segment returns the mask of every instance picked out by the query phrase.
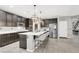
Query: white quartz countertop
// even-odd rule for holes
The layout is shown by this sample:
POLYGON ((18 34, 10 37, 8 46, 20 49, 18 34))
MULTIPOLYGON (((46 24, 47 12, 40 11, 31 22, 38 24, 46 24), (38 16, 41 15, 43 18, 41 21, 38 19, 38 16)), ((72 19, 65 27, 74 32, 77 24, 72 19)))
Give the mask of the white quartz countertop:
POLYGON ((0 30, 0 34, 4 34, 15 33, 23 32, 27 32, 29 30, 19 29, 9 29, 7 30, 0 30))
POLYGON ((41 31, 39 32, 30 32, 20 33, 18 34, 27 35, 34 35, 39 36, 49 31, 41 31))

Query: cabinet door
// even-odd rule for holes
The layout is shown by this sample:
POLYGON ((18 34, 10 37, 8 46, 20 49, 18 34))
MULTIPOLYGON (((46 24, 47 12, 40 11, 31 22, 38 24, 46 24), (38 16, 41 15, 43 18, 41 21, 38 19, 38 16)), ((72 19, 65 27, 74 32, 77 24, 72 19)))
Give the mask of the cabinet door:
POLYGON ((15 15, 13 15, 13 26, 17 26, 17 16, 15 15))
POLYGON ((18 18, 18 22, 22 22, 22 19, 19 15, 18 18))
POLYGON ((22 22, 24 23, 25 22, 25 18, 22 17, 22 22))
POLYGON ((26 19, 25 22, 25 26, 28 27, 29 27, 29 19, 26 19))
POLYGON ((0 11, 0 26, 5 26, 6 24, 6 13, 2 11, 0 11))
POLYGON ((24 27, 25 25, 22 21, 22 17, 20 17, 18 16, 17 26, 19 26, 24 27))
POLYGON ((12 14, 7 13, 7 26, 12 26, 12 14))

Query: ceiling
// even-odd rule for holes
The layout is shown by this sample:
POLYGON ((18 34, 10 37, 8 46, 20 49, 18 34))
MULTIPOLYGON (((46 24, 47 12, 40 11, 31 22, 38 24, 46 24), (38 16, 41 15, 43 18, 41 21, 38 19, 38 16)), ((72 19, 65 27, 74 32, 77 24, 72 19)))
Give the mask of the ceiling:
MULTIPOLYGON (((46 18, 51 18, 59 16, 66 16, 79 15, 79 5, 37 5, 36 8, 36 14, 37 16, 45 19, 46 18), (40 12, 41 10, 41 14, 40 12)), ((0 5, 0 9, 13 13, 24 17, 29 18, 33 17, 34 13, 34 6, 32 5, 0 5)))

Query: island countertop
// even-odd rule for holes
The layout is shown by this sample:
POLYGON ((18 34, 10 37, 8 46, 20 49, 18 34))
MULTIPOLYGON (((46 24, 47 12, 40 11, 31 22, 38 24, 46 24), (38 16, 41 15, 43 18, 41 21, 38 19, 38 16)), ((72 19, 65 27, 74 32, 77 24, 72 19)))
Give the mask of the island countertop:
MULTIPOLYGON (((44 42, 44 41, 48 36, 49 35, 49 30, 42 30, 42 31, 38 31, 38 32, 24 32, 24 33, 19 33, 20 36, 20 45, 21 45, 21 47, 24 47, 24 45, 27 45, 27 48, 26 49, 27 49, 27 51, 33 52, 37 47, 39 47, 40 44, 42 44, 40 43, 40 40, 41 42, 44 42), (24 44, 24 41, 26 44, 24 44), (24 37, 26 37, 25 39, 24 37), (24 44, 24 45, 23 44, 24 44)), ((26 46, 25 46, 26 47, 26 46)))
POLYGON ((18 34, 27 35, 32 35, 39 36, 49 31, 41 31, 39 32, 30 32, 20 33, 18 34))

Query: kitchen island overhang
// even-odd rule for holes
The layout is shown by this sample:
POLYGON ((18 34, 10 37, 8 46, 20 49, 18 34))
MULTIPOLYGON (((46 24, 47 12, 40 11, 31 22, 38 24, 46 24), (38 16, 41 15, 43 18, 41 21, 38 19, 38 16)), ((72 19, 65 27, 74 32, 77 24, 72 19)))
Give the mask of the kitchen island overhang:
POLYGON ((20 40, 21 42, 20 42, 20 48, 26 48, 27 51, 32 52, 35 51, 36 48, 38 48, 40 46, 41 42, 43 42, 49 36, 49 31, 39 31, 39 32, 26 32, 26 33, 19 33, 20 36, 20 40), (22 37, 24 37, 25 36, 26 38, 23 39, 22 37), (23 45, 23 43, 26 43, 23 45), (25 41, 24 41, 25 40, 25 41), (22 44, 22 45, 21 45, 22 44))

